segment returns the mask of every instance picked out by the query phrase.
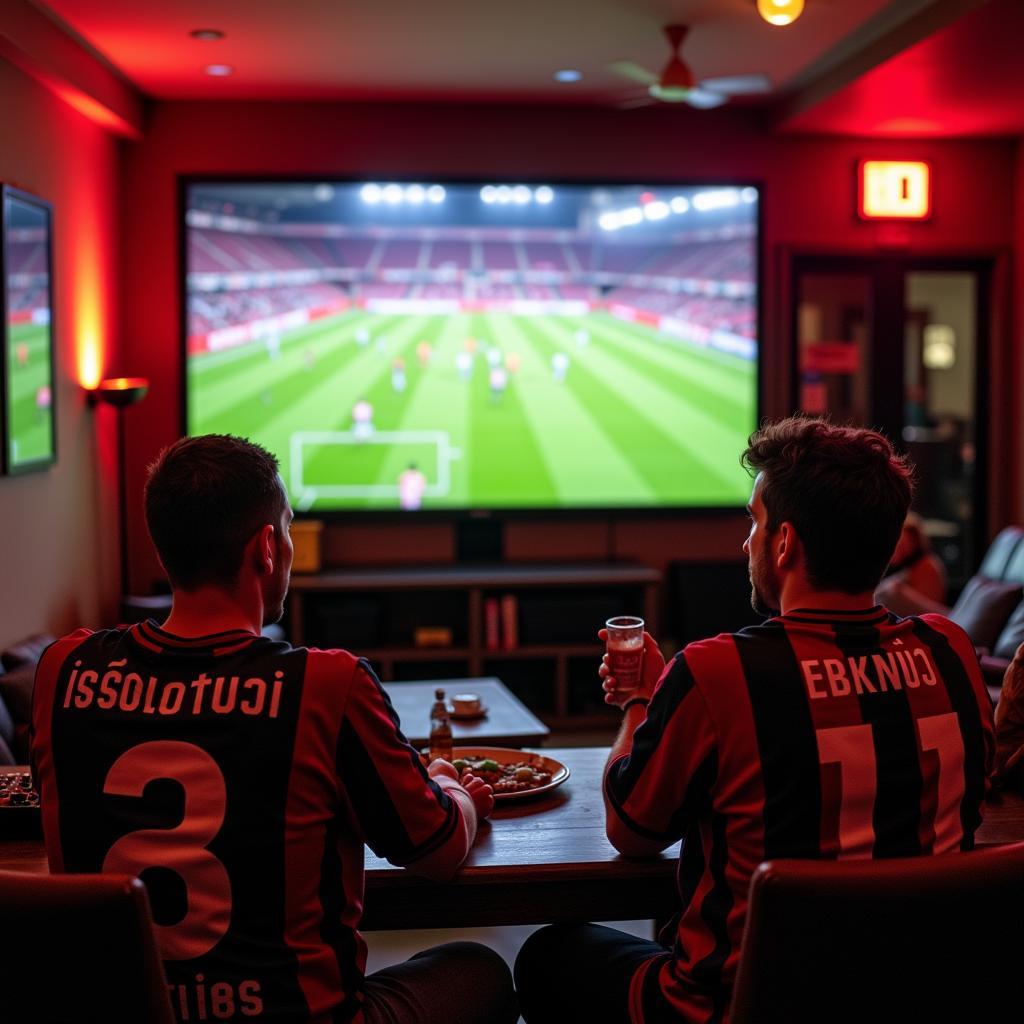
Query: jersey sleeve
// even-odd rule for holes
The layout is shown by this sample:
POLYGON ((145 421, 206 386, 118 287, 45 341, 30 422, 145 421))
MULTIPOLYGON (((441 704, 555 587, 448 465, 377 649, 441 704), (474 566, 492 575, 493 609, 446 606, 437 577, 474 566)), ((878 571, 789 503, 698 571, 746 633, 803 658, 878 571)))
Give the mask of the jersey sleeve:
POLYGON ((640 836, 668 843, 682 838, 689 824, 710 800, 710 791, 717 771, 715 731, 705 703, 683 651, 668 665, 653 695, 646 719, 635 732, 630 752, 610 765, 605 777, 605 792, 609 805, 621 821, 640 836))
POLYGON ((458 805, 428 775, 420 757, 401 732, 398 715, 369 664, 362 660, 356 669, 338 739, 337 756, 338 779, 365 843, 378 855, 397 865, 407 865, 445 845, 461 823, 458 805))

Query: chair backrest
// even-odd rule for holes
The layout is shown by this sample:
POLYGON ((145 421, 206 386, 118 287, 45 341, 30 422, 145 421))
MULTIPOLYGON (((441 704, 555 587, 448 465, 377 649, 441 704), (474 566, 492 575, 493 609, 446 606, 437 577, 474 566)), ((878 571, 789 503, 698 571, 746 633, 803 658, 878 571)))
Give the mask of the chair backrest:
POLYGON ((730 1015, 731 1024, 824 1024, 935 1021, 981 1021, 1019 1018, 1024 1009, 1024 843, 972 852, 929 857, 831 862, 782 860, 761 864, 752 877, 748 912, 730 1015))
POLYGON ((1017 571, 1009 572, 1012 562, 1016 571, 1019 567, 1019 561, 1014 558, 1018 551, 1023 551, 1024 529, 1015 525, 1003 528, 993 540, 986 552, 978 571, 978 575, 997 580, 1010 579, 1024 584, 1024 578, 1017 571))
POLYGON ((52 1024, 174 1024, 165 977, 154 939, 152 918, 145 888, 141 880, 125 875, 42 875, 0 871, 0 1019, 6 1024, 41 1022, 52 1024))

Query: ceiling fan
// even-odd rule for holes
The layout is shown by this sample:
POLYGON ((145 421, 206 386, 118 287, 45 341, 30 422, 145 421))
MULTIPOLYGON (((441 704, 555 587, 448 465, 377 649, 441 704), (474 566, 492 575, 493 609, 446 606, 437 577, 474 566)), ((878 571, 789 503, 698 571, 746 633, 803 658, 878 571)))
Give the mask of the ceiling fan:
POLYGON ((696 82, 691 70, 678 53, 689 30, 689 26, 674 24, 663 27, 673 53, 661 73, 657 75, 642 66, 630 61, 617 61, 607 65, 610 71, 634 82, 647 86, 647 94, 616 104, 621 110, 661 102, 682 102, 699 109, 709 109, 724 104, 731 96, 759 94, 770 90, 770 80, 764 74, 751 74, 711 78, 696 82))

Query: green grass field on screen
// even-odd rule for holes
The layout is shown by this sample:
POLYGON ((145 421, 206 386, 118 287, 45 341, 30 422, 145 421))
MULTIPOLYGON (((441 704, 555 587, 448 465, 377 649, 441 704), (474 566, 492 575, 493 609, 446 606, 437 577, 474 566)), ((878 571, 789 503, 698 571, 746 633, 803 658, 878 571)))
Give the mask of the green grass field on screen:
POLYGON ((49 389, 51 377, 49 339, 49 327, 45 325, 17 324, 8 326, 8 396, 7 431, 9 464, 14 467, 51 458, 53 452, 53 436, 49 389))
POLYGON ((305 511, 340 509, 398 509, 398 476, 413 462, 427 479, 422 508, 564 508, 742 506, 749 496, 750 480, 737 462, 756 417, 756 363, 672 338, 648 326, 620 321, 603 312, 579 316, 529 316, 500 313, 388 316, 353 310, 282 335, 277 345, 260 340, 222 351, 190 356, 188 364, 188 433, 230 433, 251 438, 276 453, 295 508, 305 511), (372 432, 361 438, 353 433, 353 408, 360 399, 372 405, 372 432), (490 359, 514 366, 503 392, 492 393, 490 359), (460 375, 456 357, 474 347, 469 380, 460 375), (397 358, 405 361, 405 390, 394 388, 393 367, 397 358), (559 351, 569 356, 563 380, 558 380, 551 359, 559 351), (430 360, 422 366, 417 346, 430 345, 430 360))

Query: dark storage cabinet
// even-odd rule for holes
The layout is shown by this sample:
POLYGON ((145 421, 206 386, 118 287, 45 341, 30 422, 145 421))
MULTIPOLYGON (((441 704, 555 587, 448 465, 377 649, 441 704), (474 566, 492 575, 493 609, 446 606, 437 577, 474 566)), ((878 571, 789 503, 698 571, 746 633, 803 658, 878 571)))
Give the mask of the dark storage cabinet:
POLYGON ((596 672, 602 649, 596 634, 607 618, 619 614, 641 614, 654 632, 661 575, 657 570, 633 564, 455 566, 438 568, 359 570, 293 576, 289 616, 292 643, 321 647, 344 647, 369 658, 384 680, 497 675, 536 713, 558 726, 607 723, 596 672))

